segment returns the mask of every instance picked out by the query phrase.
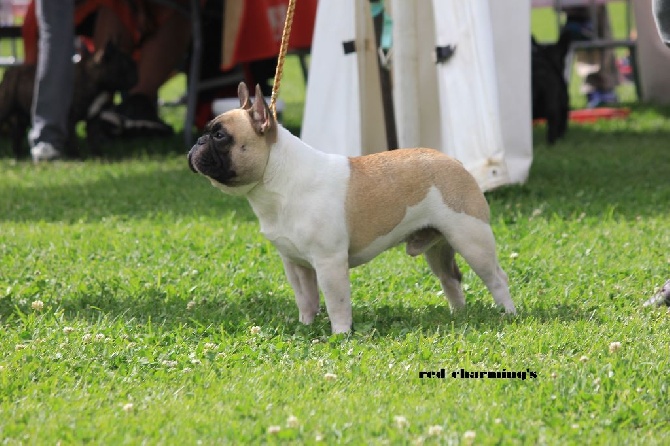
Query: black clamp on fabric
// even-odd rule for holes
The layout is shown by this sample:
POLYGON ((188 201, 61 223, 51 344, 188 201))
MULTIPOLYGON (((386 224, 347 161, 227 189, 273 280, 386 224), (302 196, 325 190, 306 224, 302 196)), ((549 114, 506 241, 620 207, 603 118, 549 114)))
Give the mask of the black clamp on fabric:
POLYGON ((345 41, 342 43, 343 47, 344 54, 346 55, 352 53, 356 51, 355 45, 355 41, 353 40, 349 40, 351 41, 345 41))
POLYGON ((445 46, 437 46, 435 49, 436 63, 443 63, 448 61, 453 55, 455 51, 456 47, 453 45, 449 45, 445 46))

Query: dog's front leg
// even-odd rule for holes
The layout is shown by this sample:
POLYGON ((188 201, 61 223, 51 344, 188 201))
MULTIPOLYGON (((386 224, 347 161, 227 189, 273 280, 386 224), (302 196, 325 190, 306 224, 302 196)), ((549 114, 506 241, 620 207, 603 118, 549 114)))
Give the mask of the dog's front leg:
POLYGON ((314 263, 319 286, 323 292, 326 304, 327 312, 331 322, 332 334, 348 332, 352 327, 352 308, 350 290, 348 255, 345 253, 344 255, 320 260, 314 263))
POLYGON ((314 269, 295 264, 287 258, 282 256, 283 261, 286 274, 295 294, 295 298, 299 311, 299 319, 301 323, 309 325, 313 322, 315 317, 319 310, 319 293, 316 274, 314 269))

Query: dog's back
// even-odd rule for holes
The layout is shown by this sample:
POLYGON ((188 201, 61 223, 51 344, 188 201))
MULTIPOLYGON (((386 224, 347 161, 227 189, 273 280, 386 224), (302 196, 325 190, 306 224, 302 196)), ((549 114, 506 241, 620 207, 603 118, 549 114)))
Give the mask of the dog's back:
POLYGON ((476 181, 458 160, 432 149, 399 149, 349 159, 350 169, 350 177, 346 203, 348 226, 358 230, 352 231, 351 251, 356 252, 368 245, 376 238, 388 233, 393 228, 397 227, 406 216, 407 210, 423 201, 434 187, 438 190, 444 203, 454 212, 469 215, 488 224, 489 218, 489 208, 485 198, 476 181))

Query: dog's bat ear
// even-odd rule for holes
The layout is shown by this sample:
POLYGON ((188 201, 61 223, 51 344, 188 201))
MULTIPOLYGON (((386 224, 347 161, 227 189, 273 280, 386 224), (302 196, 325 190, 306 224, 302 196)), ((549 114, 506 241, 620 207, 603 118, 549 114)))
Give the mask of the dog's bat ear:
POLYGON ((240 82, 238 86, 238 95, 240 102, 240 108, 247 110, 251 108, 251 103, 249 97, 249 92, 247 87, 244 82, 240 82))
POLYGON ((261 90, 260 85, 256 84, 255 99, 250 111, 255 130, 260 134, 263 134, 273 127, 274 123, 274 118, 266 102, 261 90))

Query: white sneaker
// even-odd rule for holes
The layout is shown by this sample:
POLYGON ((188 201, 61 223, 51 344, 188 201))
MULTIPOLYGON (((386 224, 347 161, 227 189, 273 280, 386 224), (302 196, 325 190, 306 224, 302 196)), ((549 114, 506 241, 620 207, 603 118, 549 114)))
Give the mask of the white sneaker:
POLYGON ((47 161, 51 161, 60 158, 61 154, 58 150, 54 148, 52 144, 45 142, 38 142, 35 146, 31 148, 31 152, 32 158, 34 162, 47 161))

